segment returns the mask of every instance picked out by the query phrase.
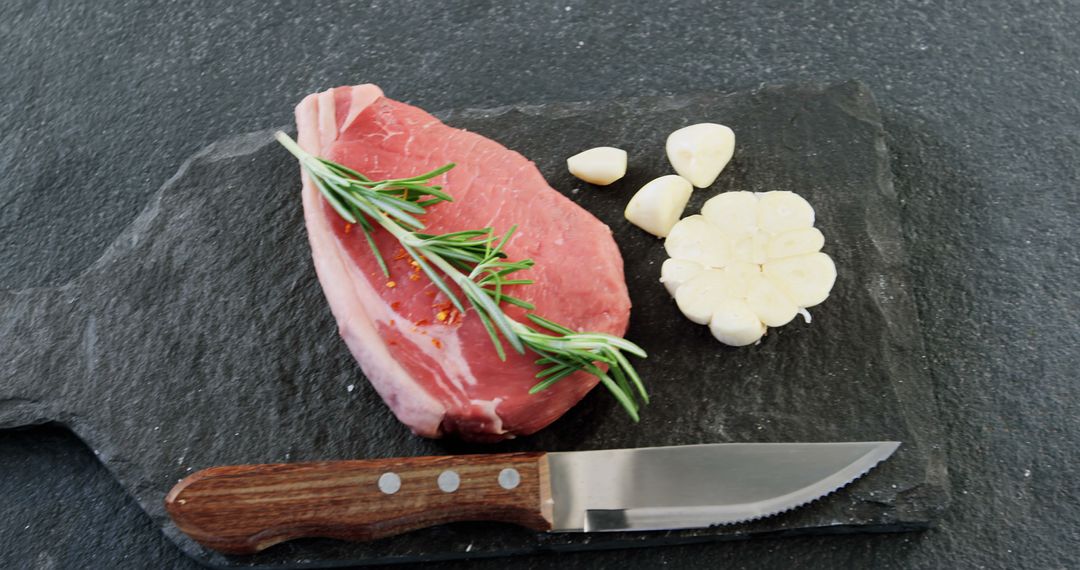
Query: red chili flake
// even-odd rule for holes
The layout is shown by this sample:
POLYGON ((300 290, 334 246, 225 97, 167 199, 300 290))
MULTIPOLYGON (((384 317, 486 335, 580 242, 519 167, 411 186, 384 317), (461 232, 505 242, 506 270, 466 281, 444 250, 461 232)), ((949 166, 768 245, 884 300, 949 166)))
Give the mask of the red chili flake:
POLYGON ((348 223, 346 223, 344 227, 344 233, 347 234, 351 233, 352 228, 354 224, 348 223))
MULTIPOLYGON (((390 304, 391 309, 395 310, 395 311, 399 309, 402 303, 395 301, 390 304)), ((393 322, 392 320, 391 323, 393 322)))
POLYGON ((403 249, 402 248, 398 248, 395 253, 393 259, 396 260, 404 259, 408 257, 408 253, 403 249))
POLYGON ((442 348, 442 344, 440 340, 438 339, 434 339, 433 337, 432 342, 432 343, 437 349, 441 349, 442 348))
POLYGON ((437 312, 435 318, 440 322, 447 325, 451 325, 460 320, 460 314, 450 301, 434 304, 433 307, 437 312))
POLYGON ((452 325, 458 323, 461 319, 461 313, 455 308, 451 308, 447 319, 445 324, 452 325))
POLYGON ((422 320, 417 321, 414 323, 417 327, 430 325, 429 324, 431 323, 429 321, 425 319, 420 319, 422 320))
POLYGON ((417 281, 420 279, 420 275, 416 273, 414 273, 410 275, 409 278, 411 281, 417 281))

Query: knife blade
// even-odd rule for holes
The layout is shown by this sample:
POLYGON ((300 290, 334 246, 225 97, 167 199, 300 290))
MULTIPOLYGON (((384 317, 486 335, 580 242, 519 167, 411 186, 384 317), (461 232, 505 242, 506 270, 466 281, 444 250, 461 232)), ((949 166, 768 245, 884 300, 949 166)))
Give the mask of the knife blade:
POLYGON ((180 481, 165 498, 166 508, 178 528, 208 548, 235 554, 253 553, 294 538, 319 536, 352 540, 369 540, 454 521, 489 520, 518 524, 540 531, 561 532, 645 531, 703 527, 743 522, 779 514, 828 495, 862 476, 898 449, 899 441, 821 443, 731 443, 589 451, 471 455, 215 467, 202 470, 180 481))
POLYGON ((556 530, 585 532, 692 528, 744 522, 781 513, 820 498, 850 483, 890 456, 899 446, 899 442, 853 442, 847 443, 713 444, 547 454, 551 471, 554 524, 556 530))

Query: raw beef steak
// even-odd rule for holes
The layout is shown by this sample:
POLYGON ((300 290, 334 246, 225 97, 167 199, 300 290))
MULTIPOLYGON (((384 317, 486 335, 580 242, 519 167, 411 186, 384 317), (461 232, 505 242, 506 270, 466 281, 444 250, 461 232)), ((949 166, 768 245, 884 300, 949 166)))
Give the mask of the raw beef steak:
MULTIPOLYGON (((536 313, 575 329, 622 335, 626 330, 630 308, 620 253, 607 226, 549 186, 531 161, 483 136, 447 126, 423 110, 386 98, 375 85, 336 88, 306 97, 296 109, 300 145, 310 153, 345 165, 375 179, 410 177, 454 161, 458 166, 435 180, 455 201, 432 206, 423 220, 430 234, 492 226, 500 234, 516 224, 519 229, 505 249, 510 259, 532 258, 537 265, 516 275, 537 281, 508 292, 536 305, 536 313)), ((389 280, 381 271, 360 230, 344 222, 304 174, 303 202, 312 255, 318 276, 342 336, 370 382, 399 419, 419 435, 433 438, 451 434, 473 441, 495 441, 537 431, 561 416, 597 383, 595 378, 580 372, 535 395, 527 394, 539 369, 532 353, 518 354, 508 347, 507 361, 500 361, 480 320, 470 311, 458 315, 425 275, 416 268, 389 234, 377 229, 376 241, 390 268, 389 280)), ((522 321, 522 312, 514 306, 506 312, 522 321)))

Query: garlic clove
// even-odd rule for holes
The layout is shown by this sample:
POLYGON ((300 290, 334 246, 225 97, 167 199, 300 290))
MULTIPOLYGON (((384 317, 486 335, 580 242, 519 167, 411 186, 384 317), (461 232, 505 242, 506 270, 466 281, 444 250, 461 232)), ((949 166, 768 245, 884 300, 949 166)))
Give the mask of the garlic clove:
POLYGON ((620 179, 625 175, 627 168, 627 151, 612 147, 596 147, 577 154, 567 159, 567 167, 571 174, 584 181, 595 185, 606 186, 620 179))
POLYGON ((818 252, 771 261, 763 265, 762 273, 786 292, 791 300, 799 307, 812 307, 824 301, 828 296, 835 282, 837 273, 833 260, 825 253, 818 252))
POLYGON ((738 285, 730 277, 720 270, 712 269, 706 269, 680 286, 675 292, 675 300, 681 312, 690 320, 699 324, 707 324, 712 317, 715 307, 722 301, 732 298, 738 285))
POLYGON ((713 123, 701 123, 678 129, 670 134, 666 142, 666 150, 668 158, 676 172, 688 180, 696 187, 703 188, 711 185, 732 157, 735 144, 735 136, 732 130, 725 126, 713 123))
POLYGON ((683 284, 706 269, 700 264, 694 261, 670 258, 662 264, 661 271, 661 284, 662 282, 670 295, 674 296, 678 288, 683 284))
POLYGON ((714 270, 706 270, 683 284, 676 290, 675 297, 676 304, 685 317, 697 324, 705 324, 710 321, 719 291, 723 286, 721 272, 714 270))
POLYGON ((753 263, 754 256, 753 252, 754 248, 754 243, 753 234, 739 234, 730 237, 730 259, 742 263, 753 263))
POLYGON ((624 212, 626 219, 643 230, 660 237, 666 237, 680 217, 694 189, 689 182, 677 175, 668 175, 656 179, 646 184, 631 198, 624 212))
POLYGON ((672 227, 664 244, 669 257, 694 261, 708 267, 720 268, 727 264, 730 256, 729 249, 730 239, 711 224, 702 215, 693 215, 681 220, 672 227))
POLYGON ((792 230, 777 234, 771 237, 766 248, 766 255, 769 260, 796 256, 819 251, 824 246, 824 235, 816 228, 807 228, 792 230))
POLYGON ((758 213, 758 197, 752 192, 739 191, 721 193, 705 202, 701 211, 702 215, 711 223, 726 233, 733 234, 752 234, 757 231, 758 213))
POLYGON ((750 282, 746 299, 747 304, 764 324, 771 327, 778 327, 789 323, 798 313, 799 307, 789 298, 785 292, 770 279, 763 275, 759 275, 750 282))
POLYGON ((764 193, 759 196, 758 209, 758 228, 771 234, 776 234, 791 230, 813 227, 815 216, 813 208, 804 198, 790 191, 773 191, 764 193))
POLYGON ((716 339, 725 344, 736 347, 749 345, 758 341, 764 334, 766 330, 766 325, 762 323, 752 309, 744 301, 732 299, 726 299, 717 303, 713 309, 713 315, 709 322, 710 331, 716 339))
POLYGON ((739 262, 761 264, 767 260, 766 250, 770 240, 769 235, 764 232, 758 231, 751 234, 743 234, 730 237, 730 258, 739 262))
POLYGON ((746 297, 750 288, 750 284, 757 278, 761 276, 761 268, 758 264, 735 261, 725 266, 722 271, 728 276, 731 287, 730 291, 733 298, 742 299, 746 297))

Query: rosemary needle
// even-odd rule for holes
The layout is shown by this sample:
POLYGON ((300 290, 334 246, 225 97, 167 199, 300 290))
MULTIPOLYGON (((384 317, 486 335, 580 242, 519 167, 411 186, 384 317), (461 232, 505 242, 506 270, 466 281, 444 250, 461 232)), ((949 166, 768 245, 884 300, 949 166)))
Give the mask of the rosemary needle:
POLYGON ((427 276, 461 313, 466 313, 466 305, 473 310, 487 331, 500 359, 505 360, 504 340, 517 353, 533 352, 542 368, 530 393, 542 391, 575 372, 583 371, 598 378, 636 422, 639 418, 638 395, 645 404, 649 399, 645 386, 625 354, 646 358, 646 353, 634 343, 609 334, 575 331, 530 312, 526 313, 531 325, 511 319, 500 307, 504 302, 531 311, 534 306, 503 291, 507 286, 532 284, 532 280, 511 278, 514 273, 534 266, 532 259, 509 261, 503 250, 515 231, 516 226, 500 236, 491 228, 459 231, 438 235, 424 233, 424 224, 416 217, 425 214, 428 206, 454 200, 438 186, 430 184, 431 180, 454 167, 453 162, 426 173, 406 178, 375 181, 342 165, 315 156, 305 151, 284 132, 276 132, 275 137, 298 160, 324 198, 344 220, 359 226, 383 273, 389 276, 389 269, 371 234, 376 225, 390 233, 427 276))

